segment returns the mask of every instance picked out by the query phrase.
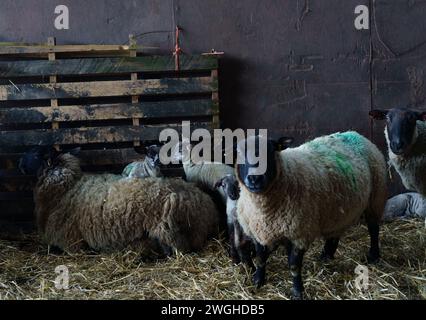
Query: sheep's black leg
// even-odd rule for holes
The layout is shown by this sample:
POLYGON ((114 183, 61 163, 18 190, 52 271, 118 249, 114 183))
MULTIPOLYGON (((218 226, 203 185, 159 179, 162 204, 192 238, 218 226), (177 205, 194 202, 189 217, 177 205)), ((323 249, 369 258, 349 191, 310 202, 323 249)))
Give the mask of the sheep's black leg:
POLYGON ((249 239, 243 239, 241 243, 239 249, 239 255, 241 259, 242 263, 249 267, 252 272, 254 272, 256 268, 253 262, 253 244, 251 240, 249 239))
POLYGON ((269 251, 267 247, 260 244, 256 242, 255 244, 256 254, 256 270, 253 279, 254 284, 259 288, 265 284, 266 272, 266 263, 269 256, 269 251))
POLYGON ((333 259, 339 243, 339 238, 328 238, 330 239, 326 239, 324 247, 320 257, 320 260, 325 261, 333 259))
POLYGON ((376 222, 368 222, 368 229, 370 237, 370 249, 367 257, 368 263, 373 263, 377 262, 380 257, 379 242, 379 224, 376 222))
POLYGON ((228 223, 228 232, 230 248, 230 255, 234 263, 237 264, 241 262, 240 256, 238 253, 236 246, 236 237, 235 233, 237 232, 236 229, 235 225, 232 223, 228 223))
POLYGON ((289 261, 291 274, 292 274, 293 280, 292 298, 298 300, 303 298, 303 292, 304 290, 302 278, 302 273, 301 275, 302 269, 303 258, 305 250, 297 248, 293 245, 291 252, 289 261))
POLYGON ((242 263, 246 265, 254 272, 255 268, 252 257, 252 248, 253 244, 251 240, 246 236, 245 235, 239 223, 236 221, 234 224, 234 245, 237 252, 238 257, 242 263))
POLYGON ((291 242, 292 241, 288 241, 286 244, 286 248, 288 260, 288 265, 290 269, 290 264, 291 254, 293 246, 291 242))

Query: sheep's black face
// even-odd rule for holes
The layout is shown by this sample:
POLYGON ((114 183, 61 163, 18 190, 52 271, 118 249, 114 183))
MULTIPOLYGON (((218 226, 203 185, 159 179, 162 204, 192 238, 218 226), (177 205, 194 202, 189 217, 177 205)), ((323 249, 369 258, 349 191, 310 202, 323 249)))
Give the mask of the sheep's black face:
POLYGON ((410 149, 416 138, 416 123, 418 120, 422 121, 426 119, 426 113, 418 112, 403 108, 396 108, 388 111, 374 110, 370 112, 370 116, 377 120, 386 120, 386 128, 389 141, 389 146, 392 152, 397 155, 402 155, 407 153, 410 149))
MULTIPOLYGON (((247 150, 244 150, 238 146, 238 152, 244 163, 237 165, 237 171, 240 179, 246 188, 253 193, 261 193, 266 191, 277 174, 275 159, 276 150, 274 144, 270 141, 258 136, 254 137, 255 141, 254 148, 255 148, 254 153, 259 160, 259 163, 255 163, 250 155, 250 151, 253 156, 253 150, 250 150, 249 142, 246 144, 247 150), (265 161, 266 165, 266 170, 262 173, 255 172, 261 166, 260 161, 265 161), (266 146, 261 147, 262 142, 266 146), (243 155, 240 153, 242 152, 246 153, 243 155)), ((241 142, 246 143, 250 138, 248 139, 241 142)))
POLYGON ((238 181, 234 175, 227 175, 217 182, 215 188, 219 188, 219 187, 223 188, 224 191, 227 196, 232 200, 238 200, 240 191, 238 181))
POLYGON ((160 159, 159 155, 160 149, 161 147, 157 145, 153 145, 146 148, 146 155, 152 166, 159 166, 160 164, 160 159))
POLYGON ((32 175, 38 175, 46 164, 46 160, 45 155, 47 150, 43 147, 35 147, 29 151, 24 154, 19 160, 18 167, 23 174, 32 175))

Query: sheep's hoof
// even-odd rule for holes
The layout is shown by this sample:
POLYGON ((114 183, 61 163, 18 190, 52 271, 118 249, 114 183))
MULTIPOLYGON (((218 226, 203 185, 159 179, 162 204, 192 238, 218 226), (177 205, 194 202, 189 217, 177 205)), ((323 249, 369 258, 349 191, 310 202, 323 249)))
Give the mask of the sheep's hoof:
POLYGON ((371 249, 367 255, 367 260, 368 264, 374 264, 378 262, 380 258, 380 255, 378 251, 373 251, 371 249))
POLYGON ((231 257, 234 264, 237 265, 241 262, 241 260, 238 254, 230 254, 231 257))
POLYGON ((301 300, 305 299, 303 297, 303 292, 298 290, 295 290, 293 287, 292 292, 291 299, 294 300, 301 300))
POLYGON ((266 281, 265 276, 265 272, 262 270, 257 269, 253 277, 253 282, 257 289, 258 289, 265 285, 266 281))
POLYGON ((320 261, 324 263, 327 263, 334 259, 334 256, 329 254, 330 253, 322 252, 319 258, 320 261))

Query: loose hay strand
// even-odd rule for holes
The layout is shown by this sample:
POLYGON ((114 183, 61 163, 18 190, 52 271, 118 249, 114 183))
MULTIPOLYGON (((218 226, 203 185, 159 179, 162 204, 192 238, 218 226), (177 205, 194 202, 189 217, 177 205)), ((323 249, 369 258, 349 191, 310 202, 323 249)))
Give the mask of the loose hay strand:
MULTIPOLYGON (((223 240, 213 240, 203 252, 185 255, 178 253, 173 257, 160 261, 148 263, 140 262, 138 254, 129 250, 111 254, 73 254, 55 255, 48 253, 47 247, 40 244, 36 235, 23 237, 20 241, 0 241, 0 299, 218 299, 222 300, 235 299, 290 299, 291 277, 287 267, 287 258, 282 247, 270 256, 267 268, 267 285, 257 291, 252 285, 251 277, 245 267, 233 265, 227 253, 227 243, 223 240), (55 280, 58 275, 54 269, 60 265, 68 266, 70 278, 68 290, 56 289, 55 280)), ((414 220, 400 221, 382 225, 381 234, 382 259, 378 264, 368 266, 369 274, 369 285, 367 290, 361 291, 356 288, 354 268, 358 265, 366 265, 365 257, 369 244, 367 228, 361 224, 351 228, 342 240, 334 261, 324 264, 319 262, 318 258, 322 245, 321 241, 316 242, 307 253, 303 269, 307 299, 379 299, 384 300, 407 299, 426 299, 426 230, 423 222, 414 220)))

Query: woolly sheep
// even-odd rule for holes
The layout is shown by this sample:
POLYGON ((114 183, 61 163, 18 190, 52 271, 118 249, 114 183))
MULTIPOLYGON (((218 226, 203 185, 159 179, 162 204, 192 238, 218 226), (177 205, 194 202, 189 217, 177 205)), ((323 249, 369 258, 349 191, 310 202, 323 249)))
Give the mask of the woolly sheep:
POLYGON ((393 166, 400 176, 406 189, 417 192, 426 197, 426 123, 423 121, 426 120, 426 112, 418 112, 410 110, 406 108, 395 108, 388 111, 380 110, 374 110, 370 112, 370 116, 376 120, 386 120, 385 135, 388 146, 389 163, 393 166))
MULTIPOLYGON (((143 161, 136 161, 129 164, 125 167, 122 173, 122 177, 135 178, 158 177, 162 177, 161 171, 159 166, 160 162, 159 158, 160 146, 156 145, 151 145, 144 150, 145 157, 143 161)), ((141 152, 136 149, 137 151, 141 152)))
POLYGON ((237 264, 241 261, 254 269, 254 266, 251 259, 252 247, 251 239, 245 235, 237 219, 237 201, 239 197, 239 188, 238 181, 234 174, 229 174, 218 181, 215 188, 222 188, 227 197, 226 209, 227 219, 227 223, 230 247, 230 254, 235 264, 237 264))
POLYGON ((143 179, 122 179, 120 175, 82 173, 79 160, 73 151, 70 152, 43 158, 48 160, 43 163, 44 167, 34 190, 35 210, 39 232, 47 243, 69 251, 75 251, 87 247, 97 250, 114 250, 129 247, 139 250, 153 250, 157 252, 161 249, 160 254, 170 254, 172 248, 184 252, 200 250, 208 238, 217 232, 218 216, 215 206, 209 197, 193 185, 178 179, 149 178, 143 179))
POLYGON ((393 197, 388 200, 385 207, 384 214, 384 221, 390 221, 401 218, 410 218, 414 217, 419 218, 426 218, 426 198, 418 193, 410 192, 408 193, 400 194, 393 197))
POLYGON ((255 167, 252 160, 248 159, 247 154, 242 154, 245 164, 239 164, 235 170, 240 186, 240 197, 237 203, 237 218, 245 233, 254 240, 256 249, 256 271, 254 275, 254 282, 259 287, 265 283, 265 269, 270 250, 277 242, 286 241, 289 255, 289 264, 293 279, 293 298, 303 298, 303 284, 301 274, 303 255, 313 241, 318 238, 325 238, 326 242, 321 257, 324 259, 333 258, 340 238, 345 230, 358 221, 364 211, 372 244, 368 254, 368 262, 375 262, 379 257, 379 223, 382 217, 386 199, 386 164, 383 156, 374 144, 356 132, 345 132, 317 138, 300 146, 277 153, 271 144, 262 137, 250 137, 238 147, 243 146, 248 141, 250 146, 254 142, 267 144, 267 169, 264 174, 250 175, 249 170, 255 167))

